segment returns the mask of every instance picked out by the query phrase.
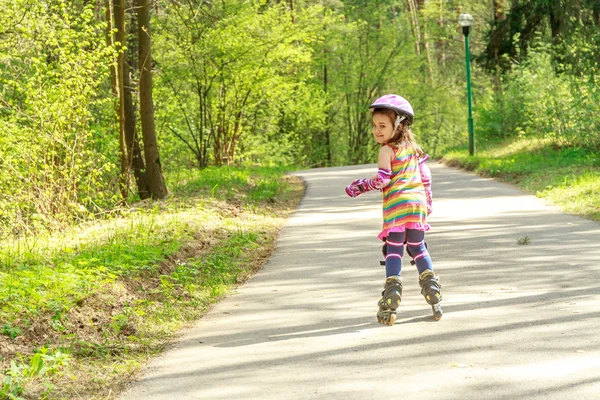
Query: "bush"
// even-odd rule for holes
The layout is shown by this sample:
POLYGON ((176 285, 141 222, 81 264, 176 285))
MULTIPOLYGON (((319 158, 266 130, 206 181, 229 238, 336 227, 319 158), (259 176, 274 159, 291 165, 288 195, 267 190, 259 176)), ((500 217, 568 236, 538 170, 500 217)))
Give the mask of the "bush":
POLYGON ((0 117, 0 166, 4 172, 0 177, 0 236, 20 233, 25 230, 58 225, 73 219, 81 219, 114 205, 114 177, 115 165, 97 148, 93 130, 92 108, 110 108, 109 98, 97 94, 100 84, 108 78, 108 66, 115 56, 113 49, 107 47, 103 35, 105 24, 96 22, 92 5, 73 10, 64 0, 49 7, 41 5, 32 6, 22 29, 16 33, 23 46, 9 51, 0 47, 0 53, 7 52, 0 60, 0 68, 4 73, 0 82, 0 97, 3 107, 0 117))
POLYGON ((523 136, 534 139, 542 139, 558 147, 582 147, 598 149, 600 136, 597 116, 600 111, 600 86, 597 80, 569 74, 565 72, 558 74, 553 60, 552 49, 549 45, 538 42, 530 51, 526 60, 521 64, 515 64, 510 72, 503 77, 499 90, 489 93, 478 109, 481 131, 487 138, 504 138, 514 136, 523 136))

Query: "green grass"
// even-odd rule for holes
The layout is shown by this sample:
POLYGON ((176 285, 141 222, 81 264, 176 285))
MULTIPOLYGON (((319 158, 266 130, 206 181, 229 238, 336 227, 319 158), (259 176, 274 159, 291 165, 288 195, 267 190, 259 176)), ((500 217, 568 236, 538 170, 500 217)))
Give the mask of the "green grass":
POLYGON ((522 139, 509 142, 491 143, 479 147, 474 156, 469 156, 467 148, 460 148, 447 152, 442 159, 446 164, 463 167, 485 176, 493 177, 516 184, 525 190, 560 207, 566 212, 594 220, 600 221, 600 154, 587 149, 575 148, 558 148, 542 141, 533 141, 522 139))
POLYGON ((76 227, 62 233, 40 237, 25 237, 0 246, 0 366, 5 374, 0 374, 0 399, 19 398, 111 398, 149 356, 162 348, 178 329, 202 315, 210 305, 254 272, 271 251, 277 233, 299 200, 302 190, 299 181, 284 177, 285 169, 259 168, 210 168, 170 174, 168 186, 174 195, 162 202, 142 202, 120 212, 120 217, 76 227))
POLYGON ((181 196, 207 195, 229 201, 245 201, 249 205, 264 201, 273 201, 278 194, 286 188, 280 184, 282 174, 289 169, 278 167, 255 167, 251 170, 247 169, 210 167, 201 171, 195 170, 186 170, 175 172, 173 186, 175 191, 181 196))

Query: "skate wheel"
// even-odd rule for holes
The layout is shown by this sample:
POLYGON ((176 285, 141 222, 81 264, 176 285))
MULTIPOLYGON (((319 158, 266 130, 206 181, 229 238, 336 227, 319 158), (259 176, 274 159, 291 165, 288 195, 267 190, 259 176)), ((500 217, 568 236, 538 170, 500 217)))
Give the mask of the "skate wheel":
POLYGON ((442 318, 443 314, 443 312, 441 307, 438 302, 437 304, 433 305, 432 307, 433 315, 433 319, 437 321, 438 321, 442 318))
POLYGON ((393 326, 396 320, 396 315, 394 314, 388 314, 390 315, 379 316, 378 314, 377 318, 378 322, 389 326, 393 326))

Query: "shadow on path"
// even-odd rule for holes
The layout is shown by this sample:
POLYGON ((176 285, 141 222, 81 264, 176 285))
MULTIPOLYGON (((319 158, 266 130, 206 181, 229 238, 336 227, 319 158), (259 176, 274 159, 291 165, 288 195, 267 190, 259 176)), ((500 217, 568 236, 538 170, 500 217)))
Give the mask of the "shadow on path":
POLYGON ((338 399, 380 399, 398 395, 400 387, 403 400, 431 397, 431 386, 444 388, 435 392, 436 399, 563 399, 567 394, 582 399, 597 399, 600 392, 600 313, 597 306, 600 300, 600 224, 566 215, 509 185, 430 163, 433 174, 434 211, 427 239, 436 271, 442 278, 445 316, 439 323, 431 320, 430 309, 420 294, 415 267, 403 263, 404 293, 396 324, 392 328, 376 323, 375 315, 385 273, 379 265, 382 244, 376 238, 381 228, 381 205, 378 193, 368 193, 352 200, 345 195, 344 188, 352 179, 373 175, 375 165, 298 171, 307 184, 307 193, 279 239, 277 252, 254 278, 214 308, 163 357, 155 361, 123 399, 338 399), (529 245, 517 244, 527 236, 529 245))

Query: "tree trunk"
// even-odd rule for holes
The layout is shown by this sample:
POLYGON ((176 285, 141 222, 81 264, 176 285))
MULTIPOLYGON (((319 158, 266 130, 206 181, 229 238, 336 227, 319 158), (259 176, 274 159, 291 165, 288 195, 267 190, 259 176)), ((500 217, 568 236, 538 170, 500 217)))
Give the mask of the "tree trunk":
MULTIPOLYGON (((493 9, 492 16, 492 21, 489 33, 489 37, 486 49, 487 59, 487 68, 494 71, 495 69, 507 67, 502 64, 501 55, 507 53, 512 55, 514 52, 511 31, 511 27, 505 13, 505 9, 504 0, 491 0, 493 9), (506 40, 507 37, 511 37, 511 41, 506 40)), ((519 7, 518 4, 514 4, 515 8, 519 7)))
POLYGON ((215 165, 222 166, 226 160, 225 155, 225 147, 227 143, 227 133, 225 117, 226 109, 226 95, 227 95, 222 76, 221 77, 221 81, 219 85, 218 96, 218 110, 215 118, 216 126, 214 130, 213 145, 213 156, 215 165))
MULTIPOLYGON (((144 169, 144 162, 142 156, 137 133, 136 122, 136 112, 133 103, 133 99, 131 81, 130 77, 129 52, 126 47, 119 55, 118 74, 120 82, 120 92, 121 125, 123 140, 124 153, 125 158, 123 162, 126 164, 122 169, 123 179, 126 184, 124 189, 129 190, 129 175, 132 168, 135 177, 139 195, 141 199, 148 198, 150 195, 144 169)), ((115 23, 117 30, 117 39, 122 45, 127 45, 126 15, 125 10, 127 6, 124 0, 114 0, 114 7, 115 23)))
MULTIPOLYGON (((117 66, 113 64, 110 65, 111 87, 111 91, 114 98, 114 103, 113 101, 115 115, 115 119, 116 123, 120 124, 120 102, 118 101, 119 97, 119 88, 117 72, 117 66)), ((114 27, 113 20, 113 6, 111 0, 105 0, 105 16, 107 24, 106 29, 106 41, 108 47, 114 47, 115 43, 115 35, 113 31, 114 27)))
MULTIPOLYGON (((331 120, 329 101, 326 106, 325 113, 325 133, 324 131, 326 147, 327 155, 327 163, 325 166, 329 167, 329 166, 333 165, 332 155, 331 148, 331 139, 330 118, 331 120)), ((323 86, 325 95, 328 100, 328 52, 326 47, 323 51, 324 53, 323 80, 323 86)))
POLYGON ((430 85, 433 83, 433 70, 432 51, 429 40, 430 40, 428 29, 427 20, 426 16, 422 25, 419 21, 419 10, 423 8, 425 4, 425 0, 413 0, 414 12, 416 24, 416 28, 415 29, 421 32, 419 36, 421 37, 421 33, 422 33, 422 38, 419 45, 421 49, 425 53, 427 69, 427 74, 430 85))
POLYGON ((149 0, 137 0, 139 61, 139 92, 142 133, 144 145, 144 152, 146 164, 146 176, 151 195, 154 198, 163 199, 168 193, 163 177, 158 148, 155 129, 152 90, 153 83, 152 78, 151 39, 150 23, 149 0))
POLYGON ((416 44, 415 49, 416 47, 416 54, 419 55, 421 54, 421 46, 422 48, 421 35, 419 25, 416 3, 412 0, 407 0, 409 11, 411 18, 411 23, 415 37, 416 44))
MULTIPOLYGON (((137 66, 135 54, 137 45, 135 28, 135 16, 131 14, 127 48, 125 51, 125 61, 123 66, 125 105, 125 137, 127 148, 129 170, 132 170, 135 177, 139 195, 142 200, 151 197, 150 189, 147 181, 143 155, 139 141, 139 135, 137 129, 137 112, 134 100, 134 92, 135 83, 132 79, 133 74, 137 70, 137 66)), ((127 4, 128 8, 131 5, 127 4)))
MULTIPOLYGON (((437 42, 438 58, 438 62, 441 67, 442 72, 446 72, 446 46, 445 39, 439 38, 437 42)), ((444 32, 445 23, 444 12, 444 6, 445 0, 439 0, 439 17, 437 21, 438 26, 439 26, 441 31, 444 32)))
POLYGON ((429 35, 426 26, 423 30, 424 44, 424 50, 426 58, 427 70, 427 75, 428 83, 431 84, 433 83, 433 69, 432 50, 429 41, 429 35))
POLYGON ((558 10, 552 9, 549 16, 551 31, 551 33, 554 44, 558 44, 560 41, 560 34, 562 33, 563 27, 562 15, 558 10))
MULTIPOLYGON (((117 66, 114 72, 115 78, 115 89, 119 97, 118 113, 119 127, 119 145, 121 157, 121 166, 120 189, 123 200, 127 200, 129 189, 129 167, 127 151, 127 147, 125 141, 125 109, 123 71, 125 60, 125 52, 119 51, 117 61, 117 66)), ((125 32, 125 22, 124 17, 125 9, 123 0, 113 0, 112 9, 114 16, 115 29, 117 29, 116 38, 111 38, 115 41, 120 42, 120 46, 124 44, 125 32)), ((107 18, 108 26, 112 26, 112 19, 107 18)))

